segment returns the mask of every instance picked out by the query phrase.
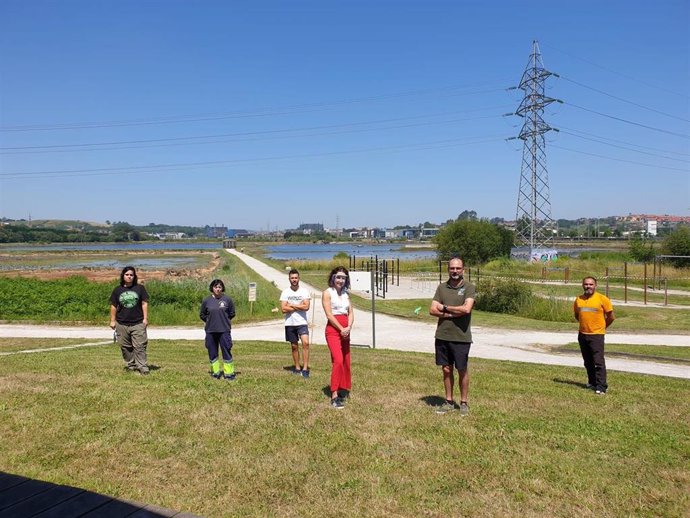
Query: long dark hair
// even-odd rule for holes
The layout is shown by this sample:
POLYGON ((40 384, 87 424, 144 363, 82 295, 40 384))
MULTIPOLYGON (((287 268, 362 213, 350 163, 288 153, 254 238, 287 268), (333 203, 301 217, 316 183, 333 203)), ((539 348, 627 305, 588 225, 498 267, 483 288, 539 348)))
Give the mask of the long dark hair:
POLYGON ((328 282, 329 287, 334 287, 335 283, 335 275, 338 273, 344 273, 347 277, 344 286, 345 289, 350 289, 350 284, 349 271, 343 266, 337 266, 331 271, 329 275, 328 282))
POLYGON ((125 286, 124 275, 126 272, 131 271, 133 272, 133 279, 132 286, 133 286, 138 284, 138 279, 136 271, 134 267, 132 266, 125 266, 122 270, 120 274, 120 286, 125 286))

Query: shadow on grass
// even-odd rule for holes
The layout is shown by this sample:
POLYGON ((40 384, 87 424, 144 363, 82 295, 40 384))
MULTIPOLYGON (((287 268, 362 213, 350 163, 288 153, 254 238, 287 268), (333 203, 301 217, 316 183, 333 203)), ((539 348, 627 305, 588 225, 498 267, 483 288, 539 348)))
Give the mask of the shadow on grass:
POLYGON ((154 518, 175 516, 181 518, 199 518, 189 513, 179 513, 153 505, 118 499, 79 488, 42 481, 0 471, 0 515, 7 517, 29 517, 38 515, 57 516, 63 518, 82 517, 123 517, 135 514, 154 518))
POLYGON ((583 389, 588 389, 587 385, 586 383, 578 382, 572 380, 568 380, 559 378, 554 378, 551 380, 555 383, 565 384, 570 385, 576 386, 583 389))
MULTIPOLYGON (((340 389, 342 390, 338 390, 338 397, 345 399, 350 399, 350 391, 348 390, 340 389)), ((327 397, 330 401, 331 397, 331 392, 330 385, 324 385, 326 386, 322 387, 322 391, 323 395, 327 397)))
POLYGON ((431 407, 435 407, 440 406, 445 402, 444 398, 440 396, 435 395, 433 396, 424 396, 419 399, 427 405, 431 407))

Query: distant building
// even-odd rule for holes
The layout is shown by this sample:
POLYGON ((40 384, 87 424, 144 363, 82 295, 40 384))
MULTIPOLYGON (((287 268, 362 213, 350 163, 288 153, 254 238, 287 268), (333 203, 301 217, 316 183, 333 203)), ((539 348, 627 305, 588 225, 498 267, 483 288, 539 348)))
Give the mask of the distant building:
POLYGON ((228 231, 227 227, 209 226, 205 226, 206 233, 206 237, 213 238, 221 238, 226 235, 228 231))
POLYGON ((324 233, 324 228, 323 224, 317 223, 301 223, 298 228, 297 231, 302 233, 306 235, 310 235, 314 233, 324 233))
POLYGON ((250 237, 254 235, 254 233, 249 231, 245 229, 226 229, 226 232, 224 236, 232 239, 239 238, 245 238, 250 237))
POLYGON ((186 236, 186 234, 182 232, 163 232, 165 233, 161 233, 151 234, 155 237, 156 237, 161 240, 171 239, 174 240, 184 239, 186 236))
POLYGON ((370 229, 370 237, 373 239, 382 239, 386 238, 386 233, 387 233, 385 229, 377 228, 372 228, 374 229, 370 229))
POLYGON ((420 232, 420 239, 424 240, 425 239, 430 239, 438 234, 438 233, 440 229, 438 228, 422 228, 420 232))
POLYGON ((657 234, 657 221, 655 220, 647 220, 647 227, 646 231, 648 235, 652 236, 656 236, 657 234))

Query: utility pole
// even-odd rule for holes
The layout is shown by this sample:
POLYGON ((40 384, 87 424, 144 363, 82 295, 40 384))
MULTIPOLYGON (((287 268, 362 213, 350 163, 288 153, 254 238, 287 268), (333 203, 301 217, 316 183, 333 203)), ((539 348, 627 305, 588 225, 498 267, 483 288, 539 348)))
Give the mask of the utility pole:
POLYGON ((553 246, 555 224, 551 216, 551 208, 548 175, 546 164, 545 133, 558 130, 549 126, 543 119, 544 108, 554 102, 562 103, 562 101, 544 95, 545 81, 551 75, 558 76, 544 68, 538 43, 535 39, 529 60, 518 87, 524 92, 523 100, 514 114, 524 118, 523 126, 517 138, 523 141, 521 172, 516 215, 516 239, 518 246, 528 246, 531 254, 535 248, 553 246))

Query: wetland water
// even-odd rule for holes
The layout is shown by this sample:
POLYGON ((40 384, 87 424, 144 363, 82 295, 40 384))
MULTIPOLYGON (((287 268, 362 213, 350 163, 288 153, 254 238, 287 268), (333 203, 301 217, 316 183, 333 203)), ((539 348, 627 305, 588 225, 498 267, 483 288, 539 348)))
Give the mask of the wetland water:
MULTIPOLYGON (((40 269, 51 270, 82 268, 102 269, 107 268, 119 269, 129 264, 138 268, 157 269, 175 269, 199 267, 200 254, 195 256, 194 251, 199 250, 205 252, 221 250, 222 242, 193 243, 177 242, 141 242, 136 244, 114 243, 62 244, 33 245, 29 244, 7 245, 0 246, 0 270, 40 269)), ((432 249, 409 247, 402 243, 384 244, 366 244, 348 243, 310 244, 285 244, 265 246, 266 255, 271 258, 281 260, 330 260, 338 253, 343 252, 360 259, 377 257, 381 259, 436 259, 436 252, 432 249)))
POLYGON ((284 260, 330 260, 337 254, 342 252, 357 258, 367 258, 376 256, 380 259, 388 260, 397 258, 404 259, 436 259, 436 251, 432 248, 406 248, 406 245, 398 243, 376 244, 333 243, 331 244, 284 244, 265 247, 267 256, 273 259, 284 260))

